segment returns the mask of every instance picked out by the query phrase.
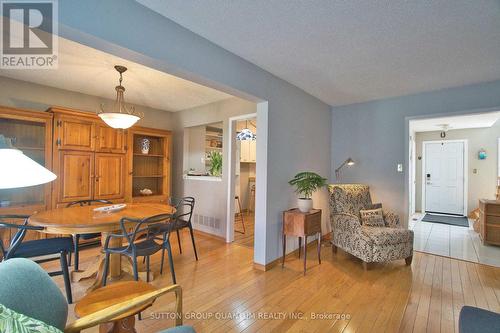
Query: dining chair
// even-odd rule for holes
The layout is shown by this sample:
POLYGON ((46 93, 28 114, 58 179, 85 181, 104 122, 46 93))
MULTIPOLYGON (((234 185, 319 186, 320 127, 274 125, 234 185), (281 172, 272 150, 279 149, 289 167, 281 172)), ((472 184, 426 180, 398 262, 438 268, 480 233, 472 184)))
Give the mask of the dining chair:
POLYGON ((147 274, 147 282, 149 282, 150 260, 150 256, 162 249, 162 245, 157 243, 155 240, 159 233, 159 229, 172 218, 172 214, 161 214, 141 219, 136 219, 124 217, 120 220, 120 225, 121 233, 109 233, 106 239, 103 250, 105 254, 105 258, 102 284, 105 287, 109 268, 109 259, 111 254, 117 254, 126 256, 132 259, 134 278, 137 282, 139 280, 138 271, 137 257, 145 257, 147 274), (118 247, 110 247, 110 240, 118 238, 124 240, 128 244, 118 247), (140 237, 146 235, 144 238, 140 237))
POLYGON ((197 250, 196 248, 193 230, 192 223, 192 217, 195 205, 195 198, 187 196, 180 199, 170 198, 169 203, 176 208, 175 216, 175 220, 173 230, 176 231, 180 253, 182 253, 181 241, 179 231, 185 228, 189 228, 191 238, 195 256, 196 260, 198 260, 197 250))
MULTIPOLYGON (((95 244, 100 244, 101 233, 88 233, 86 234, 77 234, 73 235, 74 251, 74 270, 79 270, 79 249, 80 245, 79 243, 80 239, 87 240, 96 239, 95 244)), ((112 204, 112 202, 108 200, 81 200, 77 201, 74 201, 67 204, 66 208, 72 207, 78 205, 81 207, 85 206, 89 206, 95 203, 106 204, 112 204)))
MULTIPOLYGON (((194 329, 190 326, 181 326, 183 321, 182 302, 182 288, 178 285, 167 286, 144 294, 137 294, 136 289, 131 284, 135 282, 122 282, 131 285, 120 296, 120 302, 107 302, 105 308, 99 303, 92 312, 68 324, 68 305, 57 285, 53 282, 45 271, 31 260, 20 258, 14 258, 0 263, 0 309, 1 313, 0 320, 0 327, 2 327, 2 320, 9 325, 15 324, 15 327, 9 326, 8 332, 33 332, 76 333, 88 328, 113 321, 138 307, 143 307, 153 303, 157 298, 168 293, 175 293, 175 327, 160 331, 164 333, 195 333, 194 329)), ((96 289, 92 293, 106 293, 108 287, 96 289)))
MULTIPOLYGON (((52 238, 25 241, 23 242, 25 235, 28 230, 41 231, 45 228, 41 227, 28 225, 28 220, 29 216, 23 215, 0 215, 0 228, 18 230, 12 238, 8 248, 5 248, 0 240, 0 251, 4 261, 14 258, 34 258, 58 254, 60 259, 61 271, 49 272, 48 274, 51 276, 63 275, 64 282, 66 293, 68 303, 72 303, 72 294, 67 257, 73 249, 73 243, 72 238, 68 237, 52 238), (15 221, 17 220, 23 220, 23 224, 8 223, 4 221, 15 221)), ((41 263, 54 260, 58 258, 49 258, 45 259, 35 259, 34 262, 41 263)))

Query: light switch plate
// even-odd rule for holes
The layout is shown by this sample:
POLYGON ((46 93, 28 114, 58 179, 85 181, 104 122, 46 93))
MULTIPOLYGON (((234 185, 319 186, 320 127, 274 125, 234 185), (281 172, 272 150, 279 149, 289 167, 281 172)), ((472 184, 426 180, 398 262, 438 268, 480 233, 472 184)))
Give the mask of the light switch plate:
POLYGON ((403 165, 400 163, 398 163, 397 166, 397 171, 401 173, 402 171, 403 173, 403 165))

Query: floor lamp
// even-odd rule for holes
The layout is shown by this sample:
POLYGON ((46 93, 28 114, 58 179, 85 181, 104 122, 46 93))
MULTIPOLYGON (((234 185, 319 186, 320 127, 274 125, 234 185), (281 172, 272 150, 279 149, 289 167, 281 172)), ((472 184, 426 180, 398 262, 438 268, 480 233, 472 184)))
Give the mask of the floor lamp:
POLYGON ((349 158, 344 161, 335 171, 335 174, 336 180, 340 180, 341 175, 341 171, 343 167, 347 165, 348 166, 353 166, 355 163, 353 159, 349 157, 349 158))
POLYGON ((18 188, 38 185, 50 182, 56 179, 56 175, 30 158, 23 154, 23 152, 13 147, 10 139, 0 135, 0 189, 18 188))

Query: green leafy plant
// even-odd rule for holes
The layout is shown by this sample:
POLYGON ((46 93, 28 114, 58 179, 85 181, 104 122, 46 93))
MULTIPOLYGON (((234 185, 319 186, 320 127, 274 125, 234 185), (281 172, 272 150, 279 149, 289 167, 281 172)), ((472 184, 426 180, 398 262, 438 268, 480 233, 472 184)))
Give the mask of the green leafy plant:
POLYGON ((209 173, 213 176, 220 177, 222 174, 222 159, 223 161, 222 153, 217 151, 212 151, 208 154, 208 158, 211 162, 209 170, 209 173))
POLYGON ((326 186, 327 179, 322 177, 314 172, 309 172, 301 172, 296 174, 294 178, 288 182, 290 185, 295 186, 295 192, 304 197, 302 198, 308 199, 312 197, 312 193, 325 186, 326 186))

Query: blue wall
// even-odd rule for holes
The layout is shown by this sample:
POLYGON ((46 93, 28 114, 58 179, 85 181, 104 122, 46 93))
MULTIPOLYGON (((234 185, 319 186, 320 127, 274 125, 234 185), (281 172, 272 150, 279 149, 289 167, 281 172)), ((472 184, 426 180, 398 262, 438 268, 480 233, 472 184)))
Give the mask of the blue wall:
POLYGON ((406 217, 407 205, 407 199, 405 193, 408 166, 406 161, 408 157, 408 119, 419 117, 468 113, 482 109, 496 108, 500 109, 500 81, 492 82, 387 99, 332 108, 332 142, 331 147, 332 164, 331 179, 335 180, 334 169, 350 156, 357 162, 355 166, 344 170, 342 177, 342 182, 365 183, 371 185, 372 195, 376 201, 383 202, 384 206, 398 213, 402 217, 406 217), (405 167, 403 173, 398 173, 396 168, 398 163, 403 163, 405 167))

